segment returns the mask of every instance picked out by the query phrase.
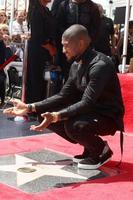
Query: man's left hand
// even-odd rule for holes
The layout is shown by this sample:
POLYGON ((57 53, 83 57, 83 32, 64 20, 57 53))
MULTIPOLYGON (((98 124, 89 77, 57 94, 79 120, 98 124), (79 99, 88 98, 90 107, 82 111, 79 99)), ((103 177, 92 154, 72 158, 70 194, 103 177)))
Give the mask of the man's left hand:
POLYGON ((45 43, 47 44, 43 44, 42 47, 48 50, 50 55, 52 56, 52 57, 56 55, 57 51, 56 47, 53 45, 49 43, 45 43))
POLYGON ((32 125, 30 128, 30 130, 37 131, 42 131, 46 128, 52 123, 56 121, 54 121, 54 117, 53 113, 47 112, 41 115, 44 119, 41 124, 40 124, 36 126, 37 125, 32 125))

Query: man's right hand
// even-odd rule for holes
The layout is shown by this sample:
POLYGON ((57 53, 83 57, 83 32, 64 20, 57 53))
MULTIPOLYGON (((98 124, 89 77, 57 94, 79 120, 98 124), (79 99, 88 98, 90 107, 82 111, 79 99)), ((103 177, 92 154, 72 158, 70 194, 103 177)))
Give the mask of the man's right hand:
POLYGON ((3 113, 9 115, 18 116, 22 116, 27 114, 28 112, 28 108, 27 104, 26 104, 21 101, 17 99, 13 99, 10 101, 13 105, 14 106, 6 109, 4 109, 3 113))

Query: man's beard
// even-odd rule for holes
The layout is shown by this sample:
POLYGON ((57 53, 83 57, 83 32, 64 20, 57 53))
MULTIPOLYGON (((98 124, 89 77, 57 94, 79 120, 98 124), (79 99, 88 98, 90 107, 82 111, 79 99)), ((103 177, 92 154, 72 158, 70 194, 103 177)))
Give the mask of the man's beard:
POLYGON ((68 59, 70 58, 67 58, 67 62, 70 63, 74 62, 75 61, 75 57, 71 57, 73 58, 68 59))
POLYGON ((78 56, 73 56, 73 57, 69 59, 67 57, 67 62, 72 63, 75 61, 78 62, 81 60, 81 55, 76 55, 78 56))

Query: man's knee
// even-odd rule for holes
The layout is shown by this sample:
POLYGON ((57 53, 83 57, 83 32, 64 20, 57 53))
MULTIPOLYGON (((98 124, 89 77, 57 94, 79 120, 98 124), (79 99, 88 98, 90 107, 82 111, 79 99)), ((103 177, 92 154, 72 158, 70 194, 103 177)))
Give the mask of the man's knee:
POLYGON ((81 123, 83 122, 74 119, 71 119, 67 120, 64 124, 64 125, 66 133, 70 138, 75 140, 75 141, 80 138, 82 133, 83 133, 84 129, 85 126, 86 128, 87 124, 85 123, 81 123))
POLYGON ((88 137, 94 137, 94 135, 97 135, 97 129, 95 125, 89 122, 91 121, 87 120, 89 121, 85 121, 77 119, 71 119, 65 122, 65 126, 66 134, 70 137, 76 140, 81 138, 82 137, 86 135, 88 137))
POLYGON ((64 125, 65 131, 68 137, 69 137, 74 140, 77 138, 76 134, 77 136, 77 131, 74 125, 76 123, 72 120, 70 119, 66 121, 65 121, 64 125))

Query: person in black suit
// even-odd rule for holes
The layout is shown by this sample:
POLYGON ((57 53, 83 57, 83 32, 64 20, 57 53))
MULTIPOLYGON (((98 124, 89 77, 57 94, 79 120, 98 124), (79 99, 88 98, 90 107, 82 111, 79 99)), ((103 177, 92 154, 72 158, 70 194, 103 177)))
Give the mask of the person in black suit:
POLYGON ((46 63, 51 63, 52 59, 53 51, 55 51, 55 36, 56 28, 55 21, 51 14, 50 10, 45 6, 52 0, 30 0, 29 4, 28 19, 28 27, 30 28, 31 32, 31 36, 29 40, 28 46, 27 75, 26 87, 25 98, 25 102, 30 103, 44 99, 46 96, 46 82, 44 81, 43 74, 45 67, 46 63), (48 46, 49 48, 45 47, 48 46))
POLYGON ((56 17, 58 25, 57 30, 58 34, 57 41, 57 63, 60 67, 61 66, 64 76, 65 81, 66 81, 69 75, 69 71, 70 69, 71 63, 67 62, 66 58, 62 53, 62 49, 61 38, 64 31, 72 25, 75 24, 80 24, 86 27, 88 31, 92 38, 92 43, 95 41, 99 33, 100 25, 101 21, 100 14, 97 4, 95 3, 91 0, 63 0, 65 1, 59 0, 55 0, 53 3, 52 12, 55 17, 56 17))

